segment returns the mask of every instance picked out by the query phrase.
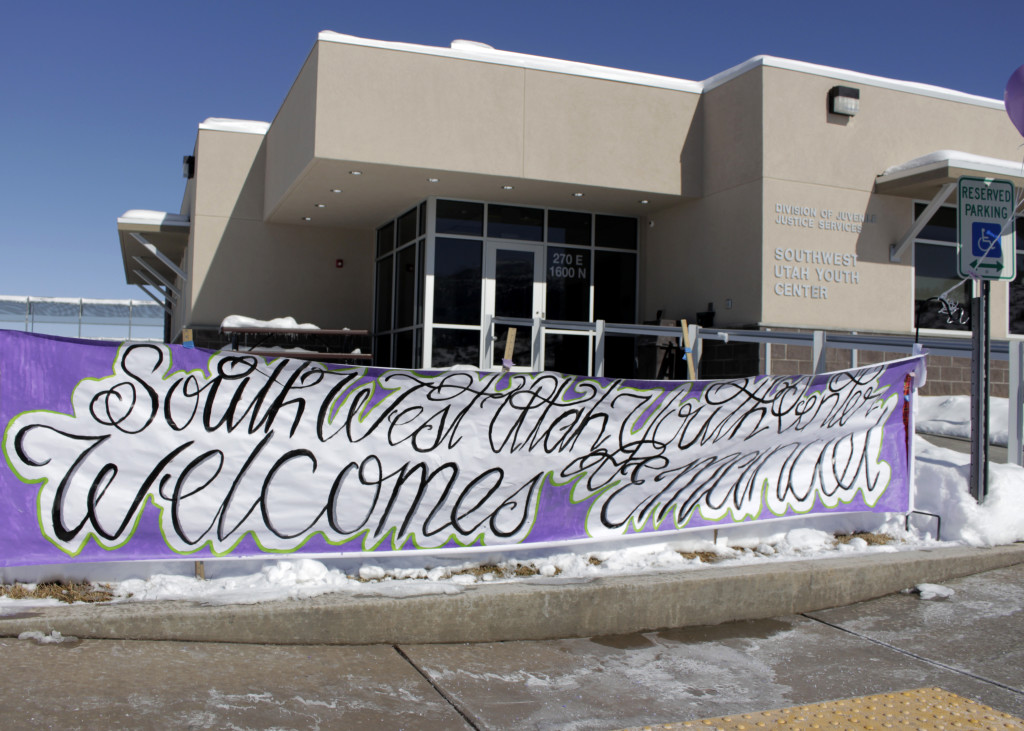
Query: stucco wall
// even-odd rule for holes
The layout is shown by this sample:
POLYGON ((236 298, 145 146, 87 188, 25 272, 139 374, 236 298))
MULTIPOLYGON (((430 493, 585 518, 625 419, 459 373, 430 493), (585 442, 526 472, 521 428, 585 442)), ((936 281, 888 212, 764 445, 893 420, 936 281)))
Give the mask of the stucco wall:
MULTIPOLYGON (((1009 160, 1017 154, 1011 126, 1001 109, 868 84, 853 83, 815 74, 768 66, 764 67, 764 156, 763 323, 791 326, 907 332, 913 328, 914 292, 913 250, 909 248, 898 264, 889 261, 889 249, 912 225, 914 199, 873 193, 875 178, 890 167, 945 148, 1009 160), (852 118, 828 113, 827 91, 839 83, 860 89, 860 111, 852 118)), ((998 285, 994 306, 1005 310, 1005 285, 998 285)))
POLYGON ((228 314, 241 314, 262 319, 289 315, 328 328, 370 329, 372 321, 373 231, 267 224, 262 219, 266 149, 262 135, 201 130, 197 146, 197 161, 200 171, 189 253, 190 292, 186 326, 217 325, 228 314), (335 266, 338 259, 344 260, 342 269, 335 266))

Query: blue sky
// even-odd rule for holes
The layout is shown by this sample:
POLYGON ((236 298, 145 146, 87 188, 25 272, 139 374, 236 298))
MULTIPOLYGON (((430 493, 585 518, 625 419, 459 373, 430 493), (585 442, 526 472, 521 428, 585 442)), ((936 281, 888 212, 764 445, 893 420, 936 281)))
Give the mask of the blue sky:
POLYGON ((455 38, 483 41, 499 49, 700 80, 762 53, 959 90, 1001 100, 1007 78, 1024 60, 1024 1, 996 0, 975 4, 948 1, 730 2, 559 0, 392 2, 385 0, 280 1, 177 0, 161 2, 8 2, 0 5, 0 157, 5 173, 0 179, 0 294, 67 297, 146 298, 139 289, 125 285, 116 232, 116 217, 131 208, 178 211, 184 188, 180 160, 193 149, 197 125, 208 116, 271 121, 321 29, 377 39, 446 46, 455 38))

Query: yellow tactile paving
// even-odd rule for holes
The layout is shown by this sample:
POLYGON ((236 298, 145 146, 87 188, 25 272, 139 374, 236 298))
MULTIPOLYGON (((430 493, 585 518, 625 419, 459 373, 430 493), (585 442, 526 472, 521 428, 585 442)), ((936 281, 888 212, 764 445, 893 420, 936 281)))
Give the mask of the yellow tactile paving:
POLYGON ((936 729, 962 729, 966 731, 1024 731, 1024 720, 996 710, 938 688, 924 688, 783 709, 661 725, 638 727, 646 730, 714 729, 718 731, 756 731, 760 729, 784 729, 788 731, 802 731, 806 729, 818 729, 922 731, 936 729))

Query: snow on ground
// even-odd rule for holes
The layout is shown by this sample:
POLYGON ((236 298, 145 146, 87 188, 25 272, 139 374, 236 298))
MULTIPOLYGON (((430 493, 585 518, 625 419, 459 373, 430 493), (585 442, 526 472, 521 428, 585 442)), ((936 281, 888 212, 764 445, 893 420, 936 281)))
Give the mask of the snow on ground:
MULTIPOLYGON (((918 397, 916 416, 916 432, 966 439, 970 439, 970 397, 962 395, 946 396, 918 397)), ((1008 439, 1008 399, 1002 398, 990 397, 989 411, 990 443, 1006 447, 1008 439)))
MULTIPOLYGON (((346 572, 309 557, 268 562, 255 574, 216 577, 218 562, 207 561, 208 581, 182 575, 158 574, 146 579, 130 579, 113 584, 120 601, 185 600, 209 604, 253 603, 291 598, 300 599, 331 593, 400 597, 463 592, 477 584, 512 581, 579 582, 605 576, 701 569, 711 565, 692 554, 712 555, 730 565, 911 550, 946 545, 990 546, 1024 541, 1024 467, 992 463, 987 500, 981 506, 968 494, 969 456, 932 445, 919 436, 915 438, 916 460, 916 509, 941 516, 941 541, 936 539, 934 519, 912 520, 908 531, 902 515, 853 514, 819 517, 798 527, 788 521, 743 525, 714 534, 704 531, 683 534, 673 541, 608 550, 578 550, 534 558, 509 559, 481 566, 479 560, 458 564, 452 559, 418 567, 397 568, 383 557, 346 572), (885 533, 896 539, 888 545, 871 545, 862 538, 836 543, 835 534, 885 533)), ((969 430, 961 397, 921 398, 917 421, 922 430, 942 428, 945 435, 962 435, 969 430)), ((13 600, 0 597, 0 612, 30 605, 55 604, 56 600, 13 600)), ((932 586, 918 587, 922 598, 942 597, 932 586)))

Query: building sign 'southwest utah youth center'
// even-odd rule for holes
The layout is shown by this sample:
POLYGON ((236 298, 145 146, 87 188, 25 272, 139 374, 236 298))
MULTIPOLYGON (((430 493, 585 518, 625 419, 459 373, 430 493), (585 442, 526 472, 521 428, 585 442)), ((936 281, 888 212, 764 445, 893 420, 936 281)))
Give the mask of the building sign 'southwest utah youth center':
MULTIPOLYGON (((957 271, 957 180, 964 176, 1022 182, 1019 139, 999 100, 764 56, 696 82, 517 54, 463 40, 442 49, 321 32, 272 123, 208 118, 185 161, 186 191, 178 213, 129 210, 117 220, 126 276, 167 307, 167 342, 112 345, 7 332, 0 353, 0 400, 5 468, 0 475, 0 554, 7 565, 300 552, 309 555, 559 544, 831 512, 906 512, 912 509, 912 399, 922 369, 920 357, 795 378, 787 360, 732 361, 734 380, 663 380, 651 341, 611 326, 697 319, 724 328, 852 331, 903 335, 964 326, 939 311, 973 294, 957 271), (320 327, 305 339, 337 337, 343 349, 285 358, 240 314, 261 323, 284 316, 320 327), (593 322, 611 327, 598 351, 593 322)), ((992 337, 1024 335, 1024 287, 1003 280, 992 285, 992 337)))

